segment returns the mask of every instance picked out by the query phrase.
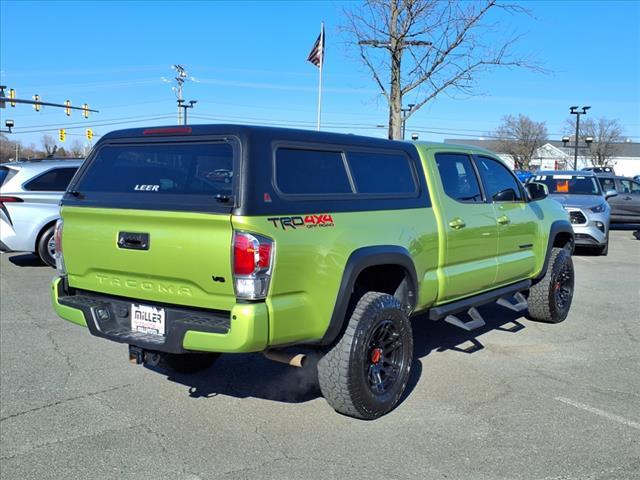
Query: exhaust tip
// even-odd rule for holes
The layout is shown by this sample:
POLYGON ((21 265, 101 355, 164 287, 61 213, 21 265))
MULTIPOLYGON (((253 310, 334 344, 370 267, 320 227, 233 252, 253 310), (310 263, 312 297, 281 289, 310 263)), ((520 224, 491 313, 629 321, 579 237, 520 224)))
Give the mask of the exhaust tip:
POLYGON ((295 367, 300 368, 304 366, 308 355, 302 354, 288 353, 277 350, 267 350, 262 353, 268 359, 277 362, 286 364, 295 367))

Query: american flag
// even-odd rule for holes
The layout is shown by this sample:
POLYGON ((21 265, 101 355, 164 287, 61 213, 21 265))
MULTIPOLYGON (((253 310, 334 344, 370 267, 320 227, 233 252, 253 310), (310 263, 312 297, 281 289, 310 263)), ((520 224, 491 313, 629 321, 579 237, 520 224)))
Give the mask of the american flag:
POLYGON ((316 41, 309 55, 307 60, 312 63, 317 67, 319 67, 323 64, 324 58, 324 43, 325 45, 324 36, 324 24, 321 28, 321 32, 316 41))

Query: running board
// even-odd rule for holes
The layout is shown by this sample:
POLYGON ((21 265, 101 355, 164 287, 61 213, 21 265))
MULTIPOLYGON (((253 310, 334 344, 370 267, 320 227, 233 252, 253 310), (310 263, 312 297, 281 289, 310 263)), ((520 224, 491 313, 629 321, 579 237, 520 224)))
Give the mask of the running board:
POLYGON ((503 297, 509 296, 530 288, 531 284, 531 280, 526 280, 514 284, 477 295, 450 303, 431 308, 428 314, 430 320, 438 320, 446 318, 448 316, 452 316, 460 312, 464 312, 470 309, 491 303, 503 297))
POLYGON ((521 292, 518 292, 513 295, 513 297, 516 301, 515 305, 508 299, 504 297, 499 298, 496 302, 499 305, 512 310, 516 312, 520 312, 528 308, 528 301, 521 292))
POLYGON ((454 315, 449 315, 444 318, 444 321, 452 325, 467 331, 471 331, 483 327, 486 323, 476 308, 472 307, 466 312, 472 320, 466 322, 454 315))

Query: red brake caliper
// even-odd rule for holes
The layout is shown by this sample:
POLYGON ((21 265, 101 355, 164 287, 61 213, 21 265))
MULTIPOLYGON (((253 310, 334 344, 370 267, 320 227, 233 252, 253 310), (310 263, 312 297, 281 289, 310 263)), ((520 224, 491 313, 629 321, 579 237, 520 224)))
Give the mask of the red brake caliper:
POLYGON ((374 348, 371 355, 371 362, 374 364, 378 364, 381 358, 382 354, 382 349, 380 348, 374 348))

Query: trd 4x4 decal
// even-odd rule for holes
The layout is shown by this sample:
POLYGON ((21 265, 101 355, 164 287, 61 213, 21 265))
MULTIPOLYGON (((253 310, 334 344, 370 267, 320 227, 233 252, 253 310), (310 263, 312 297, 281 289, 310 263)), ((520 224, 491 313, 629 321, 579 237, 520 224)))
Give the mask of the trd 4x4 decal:
POLYGON ((288 227, 293 229, 302 228, 333 227, 334 222, 331 214, 321 214, 317 215, 313 215, 278 217, 272 217, 267 219, 268 221, 273 222, 274 228, 280 226, 284 231, 288 227))

